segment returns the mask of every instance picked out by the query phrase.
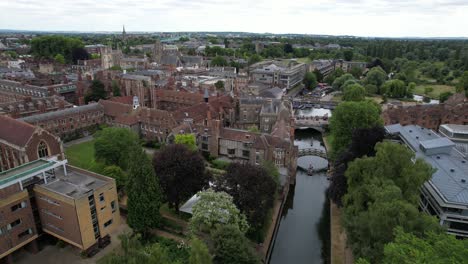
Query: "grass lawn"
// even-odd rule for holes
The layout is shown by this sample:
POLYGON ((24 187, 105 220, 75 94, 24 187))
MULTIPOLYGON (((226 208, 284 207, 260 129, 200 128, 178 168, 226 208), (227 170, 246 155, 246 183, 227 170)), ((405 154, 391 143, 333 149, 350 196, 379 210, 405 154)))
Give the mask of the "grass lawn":
POLYGON ((102 173, 102 172, 105 167, 105 165, 99 162, 95 161, 94 156, 95 151, 94 148, 94 140, 90 141, 68 147, 65 151, 66 156, 70 164, 74 166, 78 167, 98 173, 102 173))
POLYGON ((433 89, 433 91, 428 94, 429 97, 435 99, 439 99, 439 95, 444 92, 450 92, 455 93, 455 87, 447 85, 438 85, 434 84, 436 85, 419 85, 415 88, 414 93, 415 94, 421 95, 425 95, 425 88, 428 87, 432 87, 433 89))
POLYGON ((311 61, 309 57, 305 57, 303 58, 299 58, 296 60, 300 63, 304 63, 308 64, 306 63, 311 63, 311 61))

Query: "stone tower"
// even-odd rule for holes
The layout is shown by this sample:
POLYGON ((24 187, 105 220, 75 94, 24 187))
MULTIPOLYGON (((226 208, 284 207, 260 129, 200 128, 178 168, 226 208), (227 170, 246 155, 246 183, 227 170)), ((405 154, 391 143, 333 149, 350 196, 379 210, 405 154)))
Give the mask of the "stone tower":
POLYGON ((159 41, 161 40, 157 39, 154 45, 153 54, 153 58, 155 62, 159 64, 161 63, 161 59, 163 54, 163 44, 159 41))
POLYGON ((123 26, 122 36, 122 40, 125 44, 127 40, 127 38, 124 24, 123 26))

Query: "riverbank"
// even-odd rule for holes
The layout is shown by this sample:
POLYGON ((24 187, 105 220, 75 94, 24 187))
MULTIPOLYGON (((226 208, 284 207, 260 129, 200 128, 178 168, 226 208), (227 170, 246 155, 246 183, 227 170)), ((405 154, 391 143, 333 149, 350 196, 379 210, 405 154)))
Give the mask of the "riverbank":
MULTIPOLYGON (((351 249, 347 245, 347 237, 346 232, 342 226, 342 209, 340 208, 334 203, 330 201, 330 236, 331 244, 330 242, 331 252, 331 264, 354 264, 354 258, 351 249)), ((324 135, 323 140, 324 144, 327 150, 327 152, 331 151, 329 140, 329 137, 325 136, 324 135)), ((333 170, 332 166, 329 167, 333 170)))

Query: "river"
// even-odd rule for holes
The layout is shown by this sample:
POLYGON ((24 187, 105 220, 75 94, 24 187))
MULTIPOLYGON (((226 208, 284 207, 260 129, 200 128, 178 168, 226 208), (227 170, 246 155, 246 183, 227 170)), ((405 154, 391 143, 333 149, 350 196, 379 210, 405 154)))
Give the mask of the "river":
MULTIPOLYGON (((270 264, 285 264, 289 263, 298 264, 302 264, 327 263, 329 256, 329 208, 325 193, 329 183, 324 172, 318 173, 312 176, 308 176, 304 171, 298 168, 295 186, 291 186, 291 188, 283 210, 279 228, 270 260, 270 264)), ((296 134, 295 145, 304 148, 314 147, 324 149, 321 134, 315 130, 307 129, 301 130, 297 129, 296 134)), ((318 157, 306 156, 298 159, 298 166, 304 168, 308 168, 311 162, 315 169, 325 168, 328 164, 326 160, 318 157)))

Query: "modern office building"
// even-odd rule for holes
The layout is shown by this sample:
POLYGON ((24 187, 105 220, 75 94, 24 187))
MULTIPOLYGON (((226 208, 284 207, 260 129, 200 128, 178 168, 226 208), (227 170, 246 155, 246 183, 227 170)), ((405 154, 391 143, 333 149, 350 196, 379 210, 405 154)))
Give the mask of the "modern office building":
POLYGON ((439 133, 453 141, 455 143, 455 147, 466 156, 468 155, 468 125, 443 124, 439 128, 439 133))
POLYGON ((266 84, 273 85, 289 89, 294 87, 302 82, 306 72, 306 65, 303 63, 296 63, 292 62, 287 65, 281 65, 281 63, 272 63, 269 65, 265 65, 261 64, 261 66, 250 71, 251 80, 262 83, 266 84))
POLYGON ((416 158, 420 158, 424 160, 433 167, 435 171, 431 179, 424 184, 421 189, 421 193, 420 206, 422 210, 437 217, 442 225, 446 227, 448 233, 453 234, 459 237, 468 237, 468 161, 464 155, 455 148, 455 144, 448 138, 440 136, 432 130, 415 125, 402 126, 398 124, 384 127, 391 134, 399 135, 401 139, 409 148, 415 152, 416 158))
POLYGON ((118 226, 120 220, 115 180, 107 177, 67 165, 67 160, 58 160, 54 157, 47 159, 39 159, 0 173, 0 261, 3 257, 6 263, 13 263, 11 253, 29 244, 37 251, 37 246, 34 240, 43 233, 47 233, 84 251, 89 252, 110 240, 109 234, 118 226))

